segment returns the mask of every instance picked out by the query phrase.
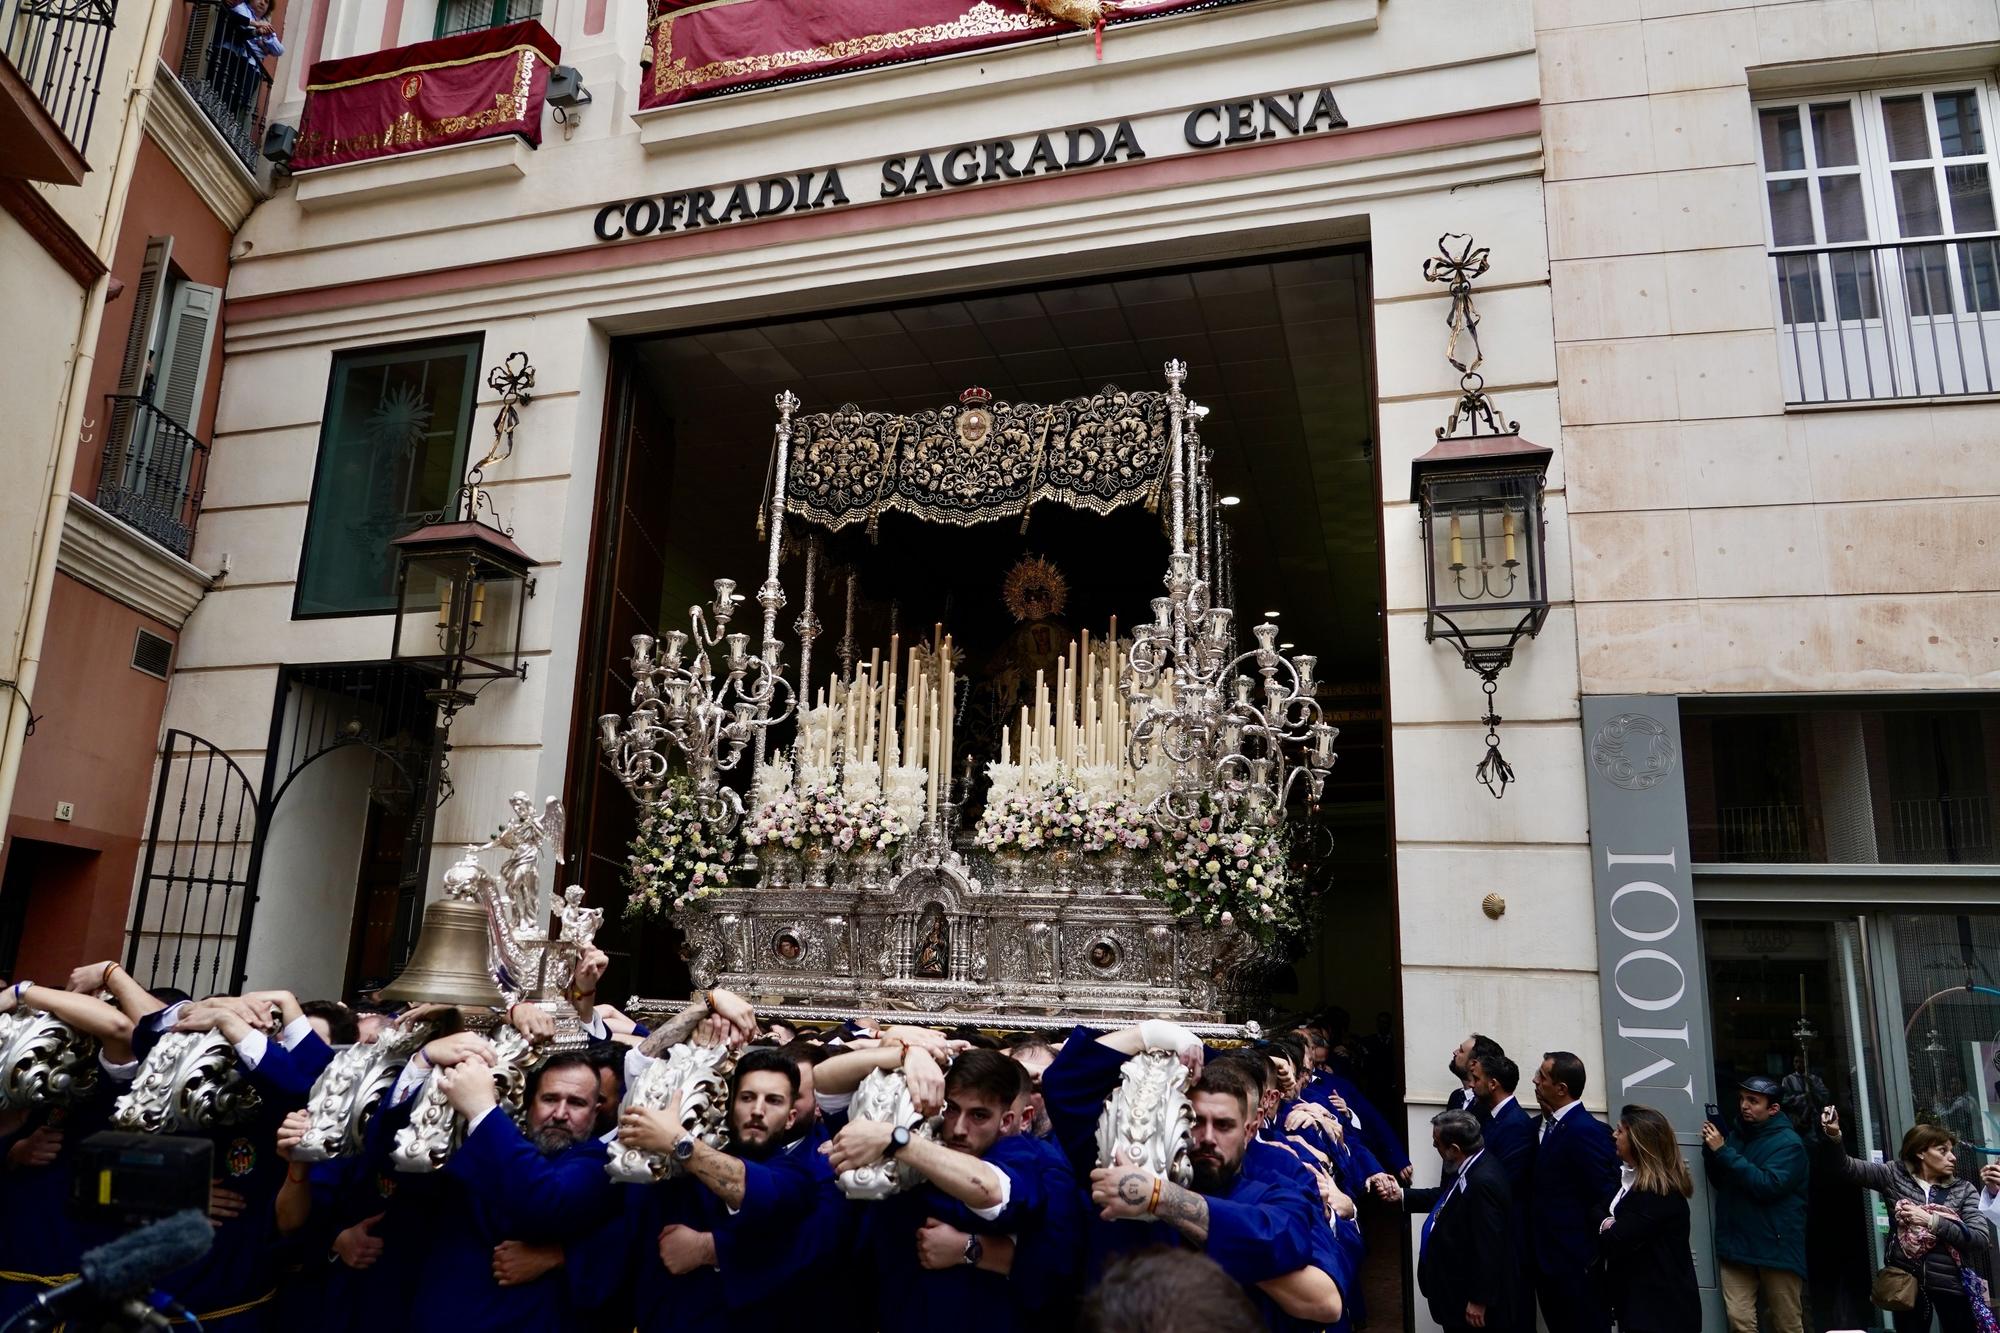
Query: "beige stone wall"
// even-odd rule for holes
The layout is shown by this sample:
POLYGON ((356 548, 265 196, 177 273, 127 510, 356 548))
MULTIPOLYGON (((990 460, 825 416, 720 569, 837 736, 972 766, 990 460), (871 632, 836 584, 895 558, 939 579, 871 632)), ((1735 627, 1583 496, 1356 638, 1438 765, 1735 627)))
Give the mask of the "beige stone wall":
POLYGON ((1994 0, 1795 0, 1789 3, 1731 3, 1727 0, 1536 0, 1544 114, 1549 250, 1582 690, 1592 693, 1946 689, 2000 684, 2000 497, 2000 467, 1990 443, 2000 428, 2000 402, 1898 403, 1857 408, 1786 410, 1753 105, 1759 91, 1880 87, 1991 71, 2000 15, 1994 0))

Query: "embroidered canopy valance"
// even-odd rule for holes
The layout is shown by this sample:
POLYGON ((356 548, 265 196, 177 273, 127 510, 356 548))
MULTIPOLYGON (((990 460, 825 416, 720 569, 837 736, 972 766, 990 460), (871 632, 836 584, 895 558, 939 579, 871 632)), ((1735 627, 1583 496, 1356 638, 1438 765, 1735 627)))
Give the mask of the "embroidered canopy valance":
POLYGON ((834 530, 874 519, 884 511, 902 511, 929 521, 966 526, 1023 515, 1045 500, 1101 514, 1135 502, 1155 502, 1169 457, 1170 425, 1167 394, 1156 391, 1127 392, 1109 385, 1091 396, 1049 404, 994 402, 984 389, 968 389, 957 405, 909 415, 864 411, 847 404, 834 411, 793 417, 786 511, 834 530))

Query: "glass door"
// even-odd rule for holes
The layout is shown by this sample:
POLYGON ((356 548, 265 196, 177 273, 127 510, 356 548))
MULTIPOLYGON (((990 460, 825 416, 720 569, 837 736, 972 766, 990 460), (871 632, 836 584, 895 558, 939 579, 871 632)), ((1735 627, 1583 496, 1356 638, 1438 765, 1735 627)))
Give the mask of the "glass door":
POLYGON ((1888 1217, 1875 1196, 1846 1182, 1840 1160, 1844 1151, 1872 1157, 1892 1149, 1881 1081, 1865 922, 1859 918, 1806 919, 1760 915, 1748 908, 1703 918, 1703 934, 1713 1028, 1716 1093, 1726 1130, 1734 1123, 1736 1089, 1747 1076, 1762 1075, 1779 1081, 1785 1113, 1807 1144, 1810 1165, 1807 1249, 1806 1323, 1814 1331, 1886 1327, 1886 1317, 1872 1307, 1867 1296, 1888 1217), (1820 1111, 1834 1105, 1845 1130, 1842 1144, 1829 1141, 1819 1130, 1820 1111))

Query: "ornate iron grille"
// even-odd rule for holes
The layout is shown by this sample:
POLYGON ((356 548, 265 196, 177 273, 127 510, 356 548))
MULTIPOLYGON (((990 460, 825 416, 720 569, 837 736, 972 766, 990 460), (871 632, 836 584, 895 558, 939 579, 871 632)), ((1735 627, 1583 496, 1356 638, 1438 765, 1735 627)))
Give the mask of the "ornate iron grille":
POLYGON ((140 396, 108 395, 111 410, 96 504, 183 558, 190 552, 200 506, 208 446, 150 401, 140 396))
POLYGON ((264 127, 268 92, 272 82, 258 47, 258 37, 246 19, 218 0, 190 0, 189 24, 177 76, 244 166, 255 175, 264 127))
POLYGON ((115 5, 109 0, 0 0, 0 53, 10 62, 78 153, 85 155, 102 84, 109 40, 115 19, 115 5))

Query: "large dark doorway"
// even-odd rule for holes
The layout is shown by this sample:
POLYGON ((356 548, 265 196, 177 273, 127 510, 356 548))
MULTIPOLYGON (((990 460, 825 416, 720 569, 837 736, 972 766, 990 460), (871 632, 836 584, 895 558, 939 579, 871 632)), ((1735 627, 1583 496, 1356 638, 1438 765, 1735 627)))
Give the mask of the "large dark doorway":
MULTIPOLYGON (((619 922, 624 849, 633 827, 631 803, 594 757, 589 720, 630 707, 623 669, 630 634, 679 627, 718 576, 753 591, 765 568, 756 519, 768 479, 775 393, 790 388, 810 413, 852 403, 865 410, 914 411, 944 407, 975 384, 1008 401, 1059 401, 1105 386, 1160 389, 1167 359, 1188 363, 1187 393, 1211 411, 1201 430, 1234 540, 1237 602, 1244 614, 1280 613, 1284 641, 1319 656, 1323 698, 1344 730, 1326 806, 1332 846, 1316 867, 1326 883, 1322 912, 1340 924, 1338 957, 1316 942, 1281 982, 1280 1005, 1347 1011, 1361 1035, 1396 1009, 1394 911, 1388 876, 1382 714, 1381 563, 1368 267, 1364 251, 1344 249, 1204 265, 621 340, 615 345, 570 791, 590 901, 609 910, 601 940, 614 955, 610 994, 685 994, 674 931, 619 922)), ((855 638, 863 647, 946 620, 974 656, 1008 630, 998 581, 1023 553, 1049 556, 1072 582, 1077 625, 1143 618, 1165 564, 1158 518, 1135 507, 1103 518, 1044 506, 1021 533, 1011 521, 958 530, 885 515, 873 540, 857 528, 826 538, 820 555, 814 682, 823 681, 843 632, 848 574, 856 579, 855 638)), ((791 550, 782 575, 791 601, 779 621, 795 672, 803 558, 791 550)), ((1390 1103, 1400 1098, 1400 1071, 1382 1069, 1372 1081, 1390 1103)))

